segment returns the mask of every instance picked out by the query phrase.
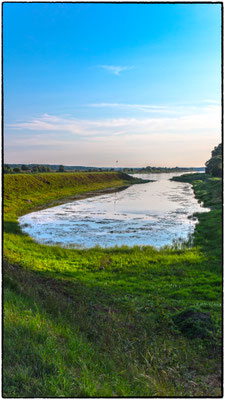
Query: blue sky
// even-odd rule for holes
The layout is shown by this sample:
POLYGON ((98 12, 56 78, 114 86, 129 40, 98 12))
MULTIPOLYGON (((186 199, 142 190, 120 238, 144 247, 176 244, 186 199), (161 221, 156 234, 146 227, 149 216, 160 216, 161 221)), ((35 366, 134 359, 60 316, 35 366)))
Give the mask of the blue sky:
POLYGON ((5 162, 16 163, 61 163, 67 165, 114 166, 117 159, 120 166, 202 166, 209 157, 212 149, 221 139, 221 112, 220 108, 221 92, 221 4, 70 4, 42 3, 3 3, 3 59, 5 143, 5 162))

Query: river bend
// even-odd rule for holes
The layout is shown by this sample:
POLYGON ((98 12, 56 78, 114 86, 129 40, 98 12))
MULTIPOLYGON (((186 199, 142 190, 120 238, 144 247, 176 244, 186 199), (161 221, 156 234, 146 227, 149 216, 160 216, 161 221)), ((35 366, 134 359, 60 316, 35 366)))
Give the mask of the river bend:
POLYGON ((36 241, 43 244, 54 245, 77 248, 88 248, 96 246, 106 247, 126 245, 130 246, 137 245, 151 245, 158 248, 165 245, 171 245, 174 241, 185 240, 194 232, 196 219, 190 218, 195 212, 206 212, 210 210, 202 207, 195 198, 191 185, 187 183, 170 181, 170 177, 181 175, 181 173, 163 173, 159 174, 136 175, 140 178, 154 180, 154 182, 133 185, 122 191, 100 195, 68 203, 28 214, 19 218, 19 222, 23 232, 28 234, 36 241))

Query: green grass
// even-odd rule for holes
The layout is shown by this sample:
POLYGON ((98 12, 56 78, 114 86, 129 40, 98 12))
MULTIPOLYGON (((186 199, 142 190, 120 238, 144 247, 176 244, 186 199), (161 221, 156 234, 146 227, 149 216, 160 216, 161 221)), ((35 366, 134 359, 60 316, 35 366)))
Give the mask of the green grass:
POLYGON ((65 174, 46 174, 51 184, 44 183, 45 174, 32 176, 24 175, 7 175, 5 182, 5 198, 4 269, 4 393, 5 397, 114 397, 139 396, 156 397, 193 396, 197 397, 208 396, 217 397, 221 395, 220 367, 221 363, 221 304, 222 300, 221 251, 222 242, 221 219, 221 180, 200 174, 188 175, 182 179, 191 182, 197 197, 212 209, 208 214, 200 214, 192 244, 158 250, 149 246, 122 247, 107 249, 95 248, 87 250, 77 250, 39 245, 20 232, 16 218, 32 209, 83 193, 127 184, 127 177, 116 174, 70 174, 74 176, 66 185, 65 174), (184 334, 174 322, 174 315, 193 308, 212 317, 213 325, 204 337, 191 338, 184 334))
POLYGON ((54 205, 60 202, 68 201, 82 194, 98 190, 103 190, 107 188, 116 188, 128 185, 135 182, 140 183, 144 181, 131 177, 125 174, 112 172, 108 173, 101 172, 102 173, 46 173, 27 175, 22 174, 4 175, 4 210, 5 218, 15 218, 35 208, 54 205))

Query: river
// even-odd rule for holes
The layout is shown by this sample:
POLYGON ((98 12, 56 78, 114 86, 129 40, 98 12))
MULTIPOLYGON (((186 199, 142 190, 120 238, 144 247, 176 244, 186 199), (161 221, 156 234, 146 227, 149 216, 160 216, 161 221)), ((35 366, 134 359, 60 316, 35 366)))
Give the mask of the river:
POLYGON ((151 245, 158 248, 165 245, 170 245, 177 241, 187 240, 194 231, 196 219, 190 218, 195 212, 206 212, 210 210, 202 207, 195 198, 191 185, 187 183, 170 181, 170 177, 181 175, 181 173, 162 173, 158 174, 151 174, 137 175, 138 178, 155 180, 152 182, 132 185, 124 190, 113 193, 103 194, 35 212, 26 215, 19 218, 19 222, 23 232, 29 234, 37 243, 77 248, 88 248, 96 246, 106 247, 126 245, 130 246, 137 245, 151 245))

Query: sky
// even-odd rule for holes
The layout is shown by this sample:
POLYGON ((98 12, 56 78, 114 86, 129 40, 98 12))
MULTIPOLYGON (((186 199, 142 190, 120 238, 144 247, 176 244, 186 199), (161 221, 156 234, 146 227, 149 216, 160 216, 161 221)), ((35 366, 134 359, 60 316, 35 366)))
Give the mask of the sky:
POLYGON ((203 166, 210 157, 212 149, 221 142, 221 4, 159 4, 150 4, 30 3, 3 3, 3 79, 4 101, 4 163, 27 163, 122 167, 168 166, 203 166))

